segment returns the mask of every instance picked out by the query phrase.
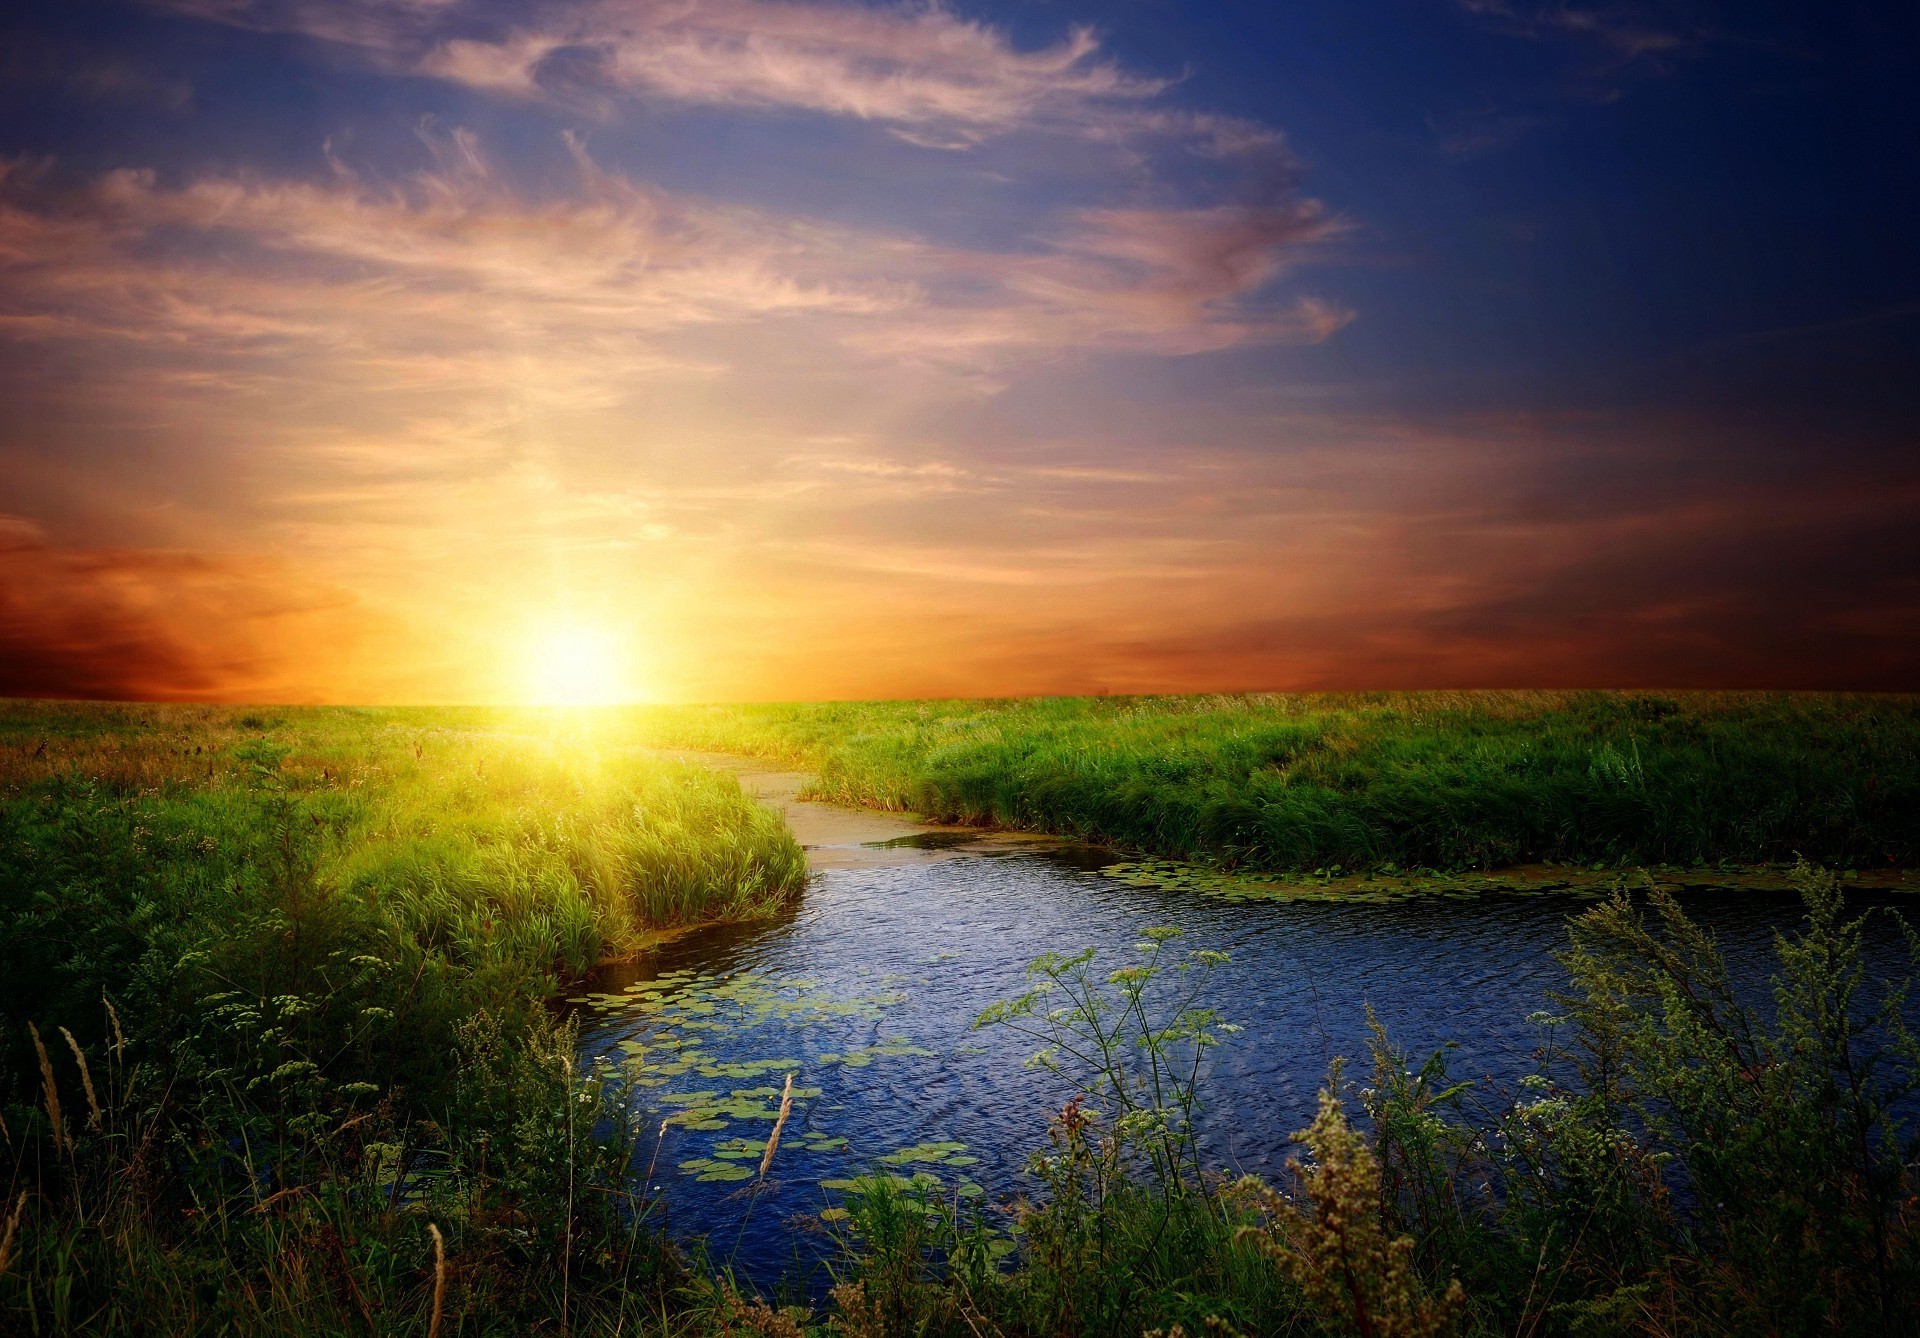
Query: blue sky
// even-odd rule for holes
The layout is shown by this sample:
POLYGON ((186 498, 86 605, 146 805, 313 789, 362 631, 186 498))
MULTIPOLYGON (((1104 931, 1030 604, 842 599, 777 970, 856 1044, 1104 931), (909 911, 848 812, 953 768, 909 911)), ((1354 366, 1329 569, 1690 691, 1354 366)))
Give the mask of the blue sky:
POLYGON ((7 20, 0 121, 0 637, 14 693, 396 700, 514 698, 528 646, 583 626, 614 648, 633 694, 676 698, 1402 686, 1920 686, 1919 526, 1920 18, 1904 6, 1328 3, 889 5, 738 0, 156 0, 73 4, 7 20))

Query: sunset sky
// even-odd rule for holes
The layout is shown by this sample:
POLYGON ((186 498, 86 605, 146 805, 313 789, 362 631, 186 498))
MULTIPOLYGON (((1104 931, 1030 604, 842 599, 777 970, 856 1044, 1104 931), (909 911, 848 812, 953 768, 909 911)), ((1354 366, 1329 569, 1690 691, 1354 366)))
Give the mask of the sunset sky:
POLYGON ((518 701, 561 647, 605 657, 622 696, 675 700, 1453 686, 1920 687, 1920 5, 1626 5, 1493 0, 1062 0, 907 5, 751 0, 70 0, 0 19, 0 694, 311 701, 518 701))

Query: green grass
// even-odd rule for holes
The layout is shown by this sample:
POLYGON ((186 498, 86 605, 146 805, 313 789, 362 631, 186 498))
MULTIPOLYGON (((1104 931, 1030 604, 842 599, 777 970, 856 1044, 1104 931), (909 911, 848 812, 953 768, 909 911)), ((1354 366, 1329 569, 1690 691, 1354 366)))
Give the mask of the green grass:
POLYGON ((1489 868, 1542 861, 1619 866, 1789 863, 1798 855, 1838 869, 1920 864, 1920 697, 1526 692, 1176 697, 800 704, 658 709, 637 714, 636 727, 659 742, 753 753, 816 772, 816 793, 838 801, 919 812, 937 820, 1052 831, 1160 855, 1263 871, 1489 868))
POLYGON ((632 1167, 653 1136, 632 1127, 623 1094, 573 1071, 573 1037, 549 1006, 557 987, 681 924, 776 915, 803 883, 805 859, 783 826, 723 775, 649 754, 646 743, 743 751, 815 769, 823 794, 962 821, 1028 826, 1250 868, 1784 860, 1795 850, 1851 866, 1913 863, 1920 705, 1909 699, 1569 694, 1452 694, 683 708, 572 714, 0 705, 0 1332, 127 1334, 1023 1335, 1186 1333, 1548 1334, 1916 1331, 1920 1291, 1913 1118, 1920 1068, 1907 994, 1870 982, 1835 880, 1801 868, 1808 927, 1781 940, 1772 1008, 1739 1003, 1712 947, 1670 899, 1608 902, 1574 922, 1568 994, 1542 1019, 1542 1068, 1517 1097, 1477 1090, 1377 1039, 1368 1085, 1333 1088, 1290 1194, 1225 1181, 1187 1132, 1215 1022, 1195 983, 1227 963, 1209 953, 1100 976, 1081 958, 1043 958, 1039 993, 989 1012, 983 1036, 1081 1057, 1083 1098, 1034 1135, 1035 1194, 1011 1216, 877 1180, 851 1196, 828 1308, 775 1312, 667 1241, 632 1167))
POLYGON ((569 1037, 547 1006, 562 983, 680 924, 775 915, 804 885, 805 858, 783 825, 721 773, 640 754, 591 730, 591 718, 474 712, 87 707, 13 703, 0 709, 0 1133, 10 1164, 0 1219, 20 1208, 0 1286, 0 1329, 9 1332, 401 1332, 429 1319, 431 1222, 460 1262, 447 1305, 469 1331, 517 1332, 573 1316, 652 1313, 673 1262, 627 1196, 628 1133, 616 1095, 576 1084, 569 1037))

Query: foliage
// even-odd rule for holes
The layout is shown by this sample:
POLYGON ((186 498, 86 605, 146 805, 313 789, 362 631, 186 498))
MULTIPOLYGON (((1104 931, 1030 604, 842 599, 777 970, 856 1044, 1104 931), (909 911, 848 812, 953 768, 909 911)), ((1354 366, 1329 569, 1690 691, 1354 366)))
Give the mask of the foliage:
POLYGON ((1212 975, 1228 958, 1209 949, 1174 954, 1175 928, 1148 929, 1135 964, 1103 972, 1092 952, 1044 955, 1029 967, 1036 988, 979 1016, 975 1027, 1008 1031, 1040 1046, 1028 1064, 1073 1082, 1079 1092, 1049 1120, 1047 1144, 1028 1163, 1040 1194, 1015 1206, 1010 1240, 994 1230, 990 1213, 939 1196, 931 1186, 876 1178, 863 1182, 849 1200, 848 1276, 835 1290, 836 1322, 847 1334, 966 1333, 1133 1335, 1146 1324, 1238 1327, 1268 1333, 1296 1309, 1293 1289, 1235 1234, 1252 1220, 1206 1173, 1194 1124, 1208 1052, 1233 1029, 1206 1000, 1212 975), (1017 1241, 1020 1263, 1010 1271, 998 1266, 1017 1241))
POLYGON ((1267 1221, 1260 1227, 1242 1227, 1241 1234, 1257 1242, 1300 1287, 1304 1300, 1334 1325, 1349 1327, 1363 1338, 1430 1338, 1451 1331, 1466 1297, 1458 1279, 1449 1280, 1441 1297, 1432 1296, 1414 1268, 1415 1243, 1411 1235, 1393 1235, 1382 1213, 1380 1165, 1367 1139, 1350 1125, 1338 1097, 1338 1065, 1321 1095, 1316 1119, 1297 1136, 1311 1152, 1310 1165, 1291 1164, 1312 1207, 1300 1212, 1290 1199, 1257 1181, 1244 1182, 1240 1188, 1264 1208, 1267 1221))
POLYGON ((1288 1185, 1192 1177, 1186 1159, 1123 1155, 1125 1116, 1107 1121, 1097 1101, 1140 1092, 1160 1023, 1131 1023, 1125 1044, 1098 1043, 1129 1010, 1112 1006, 1079 958, 1043 958, 1035 967, 1069 1002, 1043 1013, 1040 993, 990 1011, 984 1022, 1021 1024, 1079 1060, 1083 1093, 1051 1120, 1048 1147, 1032 1163, 1043 1194, 1021 1210, 1014 1267, 987 1269, 967 1234, 985 1226, 913 1189, 878 1186, 851 1207, 855 1226, 837 1296, 844 1333, 1329 1333, 1365 1335, 1512 1334, 1892 1334, 1920 1332, 1920 1235, 1915 1229, 1916 1094, 1920 1071, 1903 982, 1870 988, 1862 965, 1863 919, 1846 916, 1836 880, 1802 865, 1805 928, 1779 938, 1770 1006, 1731 983, 1712 943, 1666 895, 1618 896, 1572 922, 1565 1017, 1539 1016, 1547 1041, 1525 1096, 1489 1110, 1473 1106, 1474 1086, 1450 1077, 1444 1051, 1416 1066, 1376 1024, 1370 1081, 1357 1095, 1368 1127, 1350 1124, 1337 1061, 1288 1185))
POLYGON ((805 859, 779 821, 714 772, 478 713, 321 711, 256 715, 196 708, 80 708, 15 704, 0 712, 0 1133, 9 1153, 6 1204, 20 1206, 0 1289, 0 1329, 265 1333, 413 1329, 434 1312, 445 1330, 514 1332, 577 1314, 645 1319, 676 1280, 676 1266, 627 1184, 632 1145, 621 1099, 571 1073, 572 1038, 547 1009, 558 985, 674 923, 776 913, 802 884, 805 859))
POLYGON ((637 750, 666 735, 813 761, 834 794, 1251 862, 1342 857, 1469 862, 1528 854, 1774 859, 1793 842, 1855 861, 1911 857, 1913 710, 1893 700, 1535 696, 832 707, 593 715, 590 735, 482 713, 10 707, 0 709, 0 1108, 0 1330, 42 1333, 614 1333, 895 1335, 1852 1333, 1920 1333, 1919 1047, 1906 985, 1873 982, 1835 878, 1800 866, 1806 926, 1779 939, 1771 989, 1731 979, 1712 942, 1667 895, 1624 891, 1572 922, 1565 993, 1542 1015, 1541 1065, 1515 1100, 1454 1077, 1444 1051, 1415 1063, 1376 1025, 1367 1085, 1349 1092, 1335 1070, 1287 1182, 1268 1186, 1219 1175, 1194 1129, 1212 1048, 1232 1031, 1211 1002, 1224 959, 1154 929, 1118 970, 1087 953, 1040 958, 1028 993, 981 1015, 982 1030, 1039 1047, 1034 1062, 1079 1092, 1051 1118, 1012 1213, 883 1175, 852 1192, 827 1311, 773 1307, 665 1242, 630 1170, 650 1141, 627 1123, 625 1095, 573 1072, 573 1038, 546 1005, 557 985, 666 924, 776 913, 805 874, 792 839, 729 780, 637 750))
POLYGON ((1091 948, 1071 956, 1044 954, 1027 968, 1037 986, 1016 1000, 991 1007, 975 1019, 975 1028, 1001 1026, 1040 1045, 1027 1064, 1078 1084, 1083 1094, 1061 1118, 1076 1127, 1106 1122, 1108 1154, 1095 1169, 1094 1193, 1099 1196, 1124 1172, 1127 1153, 1138 1152, 1148 1160, 1151 1178, 1170 1194, 1200 1184, 1204 1172, 1194 1122, 1205 1055, 1225 1035, 1239 1030, 1205 1002, 1212 972, 1228 963, 1227 954, 1203 948, 1172 959, 1169 947, 1183 932, 1171 926, 1146 929, 1138 963, 1102 973, 1091 948))

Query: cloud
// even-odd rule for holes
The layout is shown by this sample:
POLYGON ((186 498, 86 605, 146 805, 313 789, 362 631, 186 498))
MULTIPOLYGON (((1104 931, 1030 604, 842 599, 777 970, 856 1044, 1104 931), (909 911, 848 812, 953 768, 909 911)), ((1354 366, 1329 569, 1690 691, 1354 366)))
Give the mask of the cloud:
POLYGON ((177 112, 187 107, 193 96, 193 86, 186 80, 168 76, 138 61, 106 54, 75 43, 60 41, 32 32, 9 31, 0 49, 0 79, 15 87, 52 85, 66 89, 94 103, 120 103, 177 112))
POLYGON ((820 357, 910 356, 962 370, 1005 369, 1079 347, 1179 354, 1270 340, 1322 340, 1347 320, 1347 312, 1308 298, 1275 308, 1265 290, 1340 226, 1319 204, 1302 198, 1260 207, 1090 209, 1068 214, 1021 251, 988 252, 670 194, 598 168, 571 137, 577 193, 534 201, 494 173, 474 135, 425 129, 438 166, 397 180, 368 181, 342 165, 324 181, 208 175, 170 186, 144 170, 118 170, 77 186, 58 185, 43 165, 0 164, 0 334, 27 340, 119 341, 246 362, 300 357, 310 375, 331 365, 387 389, 483 382, 499 357, 531 358, 543 370, 517 381, 589 401, 634 374, 715 371, 724 364, 668 337, 694 329, 780 321, 815 323, 820 357))
MULTIPOLYGON (((799 538, 791 555, 761 562, 768 605, 794 604, 822 624, 736 651, 723 688, 750 696, 769 681, 830 696, 998 692, 1293 690, 1414 687, 1609 686, 1910 690, 1920 675, 1920 587, 1906 537, 1920 482, 1837 476, 1674 488, 1659 425, 1639 423, 1639 438, 1577 446, 1547 425, 1515 421, 1412 431, 1379 422, 1366 453, 1320 448, 1289 457, 1151 456, 1160 472, 1113 478, 1098 499, 1076 486, 1049 492, 1026 523, 1005 503, 972 504, 971 532, 934 523, 924 509, 882 537, 843 517, 832 534, 799 538), (1651 476, 1644 486, 1543 506, 1542 494, 1581 451, 1603 451, 1651 476)), ((1004 472, 1006 494, 1029 497, 1064 465, 1004 472)))
POLYGON ((417 61, 419 72, 521 96, 565 92, 568 84, 705 105, 793 109, 881 123, 921 142, 961 144, 1020 126, 1078 124, 1099 115, 1098 108, 1148 99, 1165 89, 1165 81, 1130 75, 1100 56, 1098 39, 1088 28, 1075 28, 1051 47, 1017 50, 1001 32, 937 6, 896 7, 719 0, 696 4, 620 1, 547 7, 495 39, 454 39, 436 43, 417 61))
POLYGON ((1529 105, 1521 109, 1492 104, 1428 118, 1439 151, 1445 158, 1468 159, 1495 153, 1554 123, 1565 104, 1602 105, 1622 98, 1630 80, 1666 74, 1730 39, 1711 22, 1688 19, 1683 8, 1665 6, 1654 16, 1643 3, 1576 4, 1561 0, 1458 0, 1460 9, 1489 31, 1536 44, 1539 54, 1528 58, 1535 71, 1521 97, 1529 105))
POLYGON ((1463 9, 1511 35, 1534 39, 1570 39, 1585 42, 1606 52, 1611 62, 1621 64, 1643 61, 1653 62, 1695 50, 1709 38, 1703 30, 1656 22, 1644 16, 1637 7, 1624 5, 1589 7, 1552 0, 1548 3, 1515 3, 1511 0, 1459 0, 1463 9))
POLYGON ((54 546, 34 521, 0 514, 0 696, 208 699, 257 694, 283 699, 316 696, 331 664, 301 662, 302 632, 317 618, 348 611, 349 600, 261 557, 225 558, 181 550, 85 549, 54 546))
POLYGON ((805 0, 567 0, 506 4, 451 0, 150 0, 176 13, 260 31, 298 33, 344 47, 384 71, 443 80, 495 96, 595 109, 627 97, 760 112, 799 112, 873 123, 912 144, 958 150, 1013 132, 1049 132, 1108 142, 1172 139, 1205 156, 1285 161, 1284 139, 1271 128, 1237 117, 1150 106, 1177 81, 1129 71, 1104 53, 1095 29, 1076 25, 1051 44, 1023 49, 998 27, 960 16, 945 4, 810 3, 805 0))

